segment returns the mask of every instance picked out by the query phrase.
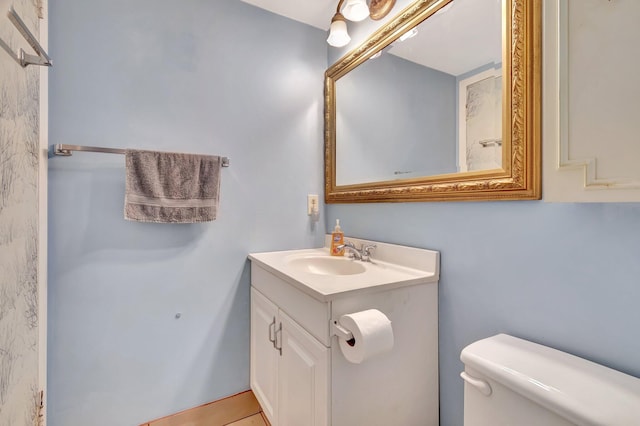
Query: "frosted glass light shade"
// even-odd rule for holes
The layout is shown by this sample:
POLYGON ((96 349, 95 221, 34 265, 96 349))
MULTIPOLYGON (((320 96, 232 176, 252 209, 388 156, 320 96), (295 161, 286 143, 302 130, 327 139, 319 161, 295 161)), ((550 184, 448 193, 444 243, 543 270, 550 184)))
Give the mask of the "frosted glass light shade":
POLYGON ((329 45, 336 47, 342 47, 348 44, 351 40, 349 35, 348 35, 346 23, 343 16, 338 13, 333 17, 330 28, 330 32, 327 41, 329 45))
POLYGON ((369 16, 370 12, 365 0, 347 0, 346 5, 342 11, 345 18, 351 21, 357 22, 361 21, 365 19, 369 16))

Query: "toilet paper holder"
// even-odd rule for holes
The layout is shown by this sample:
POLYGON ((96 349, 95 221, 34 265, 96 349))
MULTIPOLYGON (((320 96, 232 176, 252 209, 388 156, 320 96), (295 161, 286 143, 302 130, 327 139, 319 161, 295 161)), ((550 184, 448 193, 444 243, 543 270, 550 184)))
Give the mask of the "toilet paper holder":
POLYGON ((355 343, 355 339, 352 332, 346 329, 342 326, 335 320, 331 322, 331 336, 335 335, 336 336, 344 340, 352 347, 355 343))

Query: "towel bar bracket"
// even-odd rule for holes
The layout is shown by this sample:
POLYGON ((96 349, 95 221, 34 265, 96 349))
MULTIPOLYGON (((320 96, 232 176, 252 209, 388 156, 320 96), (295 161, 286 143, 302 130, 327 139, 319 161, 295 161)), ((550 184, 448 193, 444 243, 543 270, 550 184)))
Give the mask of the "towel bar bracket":
POLYGON ((22 49, 20 49, 20 53, 19 58, 20 64, 22 67, 26 67, 28 65, 49 66, 53 66, 52 65, 51 61, 39 56, 28 54, 22 49))
POLYGON ((36 38, 30 31, 27 26, 14 9, 12 6, 6 15, 16 28, 38 55, 27 54, 22 48, 20 49, 19 60, 21 66, 25 67, 29 65, 48 66, 52 66, 52 61, 40 44, 36 38))

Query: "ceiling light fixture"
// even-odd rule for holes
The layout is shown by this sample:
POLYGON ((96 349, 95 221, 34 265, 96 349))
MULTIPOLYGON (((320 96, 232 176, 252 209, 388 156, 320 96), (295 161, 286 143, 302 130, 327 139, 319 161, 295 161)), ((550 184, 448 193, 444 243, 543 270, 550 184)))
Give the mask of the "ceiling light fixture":
POLYGON ((395 4, 396 0, 369 0, 370 19, 375 20, 381 20, 391 11, 395 4))
POLYGON ((370 12, 366 0, 347 0, 346 5, 344 8, 343 13, 344 17, 349 20, 354 22, 358 22, 363 20, 369 17, 370 12))
POLYGON ((331 22, 329 35, 327 41, 329 45, 336 47, 342 47, 348 44, 351 39, 347 31, 346 19, 357 23, 369 17, 375 20, 380 19, 388 14, 395 4, 395 0, 369 0, 370 5, 367 7, 367 0, 347 0, 343 11, 341 12, 342 7, 345 2, 345 0, 339 0, 336 10, 331 22))
MULTIPOLYGON (((330 27, 330 32, 327 41, 329 45, 336 47, 342 47, 346 45, 350 42, 350 37, 347 31, 346 21, 343 15, 339 11, 339 7, 338 10, 332 19, 330 27)), ((341 4, 343 0, 340 0, 341 4)))

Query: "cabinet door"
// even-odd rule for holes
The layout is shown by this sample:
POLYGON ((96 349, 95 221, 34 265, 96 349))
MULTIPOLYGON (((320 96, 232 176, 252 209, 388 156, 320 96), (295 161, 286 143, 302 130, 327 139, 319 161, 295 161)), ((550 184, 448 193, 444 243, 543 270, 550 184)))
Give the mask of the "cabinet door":
POLYGON ((545 2, 543 101, 543 194, 545 201, 562 202, 617 202, 640 201, 640 145, 637 140, 640 129, 637 101, 640 91, 637 79, 640 57, 629 52, 637 51, 637 41, 640 35, 640 28, 636 23, 640 10, 640 1, 626 2, 550 0, 545 2))
POLYGON ((250 361, 250 385, 257 399, 270 422, 274 425, 279 424, 277 420, 277 407, 278 365, 279 351, 275 349, 275 329, 279 308, 252 287, 251 292, 251 338, 250 361))
POLYGON ((278 426, 324 426, 329 424, 329 350, 280 310, 281 329, 278 333, 277 340, 277 346, 282 348, 279 367, 278 414, 278 426))

